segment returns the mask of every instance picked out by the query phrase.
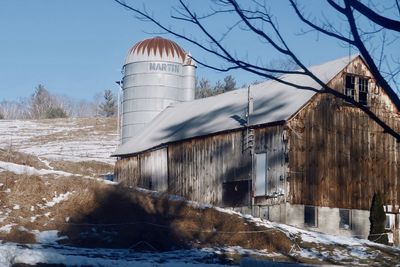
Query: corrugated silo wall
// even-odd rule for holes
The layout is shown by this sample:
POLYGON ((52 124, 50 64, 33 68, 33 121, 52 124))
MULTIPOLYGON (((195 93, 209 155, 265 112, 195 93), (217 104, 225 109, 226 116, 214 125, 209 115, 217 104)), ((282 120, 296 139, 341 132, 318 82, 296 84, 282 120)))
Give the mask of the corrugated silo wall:
POLYGON ((183 93, 181 88, 182 82, 183 68, 181 64, 172 63, 167 61, 148 61, 133 62, 124 66, 123 91, 123 103, 122 126, 122 144, 139 133, 144 126, 157 116, 163 110, 172 103, 182 101, 181 97, 183 93))
MULTIPOLYGON (((159 191, 166 191, 170 194, 178 195, 194 201, 223 206, 248 206, 252 189, 251 173, 252 167, 249 151, 243 151, 243 141, 244 131, 239 130, 206 137, 192 139, 172 144, 155 151, 140 153, 134 156, 118 160, 116 164, 115 173, 117 181, 128 186, 137 186, 159 191), (157 176, 150 176, 156 172, 157 176)), ((283 125, 264 127, 255 130, 255 153, 270 151, 271 159, 269 167, 271 171, 269 175, 280 174, 284 160, 284 145, 282 141, 283 125)))

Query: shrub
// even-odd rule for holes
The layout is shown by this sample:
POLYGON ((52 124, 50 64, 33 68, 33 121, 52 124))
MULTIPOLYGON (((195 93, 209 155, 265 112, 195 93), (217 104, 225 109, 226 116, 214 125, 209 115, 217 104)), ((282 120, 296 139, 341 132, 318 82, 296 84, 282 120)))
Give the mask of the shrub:
POLYGON ((379 192, 375 193, 372 199, 371 207, 370 212, 370 234, 368 237, 369 240, 378 243, 384 244, 388 245, 388 238, 387 234, 383 234, 385 233, 385 227, 386 215, 384 210, 381 196, 379 192))
POLYGON ((66 118, 68 117, 64 109, 63 109, 59 107, 51 107, 46 110, 45 117, 47 119, 62 118, 66 118))

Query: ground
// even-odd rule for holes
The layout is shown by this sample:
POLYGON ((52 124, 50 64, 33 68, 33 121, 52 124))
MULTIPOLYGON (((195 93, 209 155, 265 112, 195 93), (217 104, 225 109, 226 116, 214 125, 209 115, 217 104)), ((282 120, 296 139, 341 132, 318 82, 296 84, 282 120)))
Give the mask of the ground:
POLYGON ((363 265, 372 266, 390 266, 399 265, 400 249, 375 244, 366 240, 338 237, 304 230, 251 217, 228 210, 187 201, 177 196, 171 196, 141 189, 125 188, 104 179, 113 169, 113 159, 108 156, 115 150, 118 141, 116 119, 90 118, 35 121, 0 121, 0 241, 0 266, 27 266, 45 264, 56 266, 207 266, 237 265, 257 259, 286 262, 298 262, 312 264, 363 265))

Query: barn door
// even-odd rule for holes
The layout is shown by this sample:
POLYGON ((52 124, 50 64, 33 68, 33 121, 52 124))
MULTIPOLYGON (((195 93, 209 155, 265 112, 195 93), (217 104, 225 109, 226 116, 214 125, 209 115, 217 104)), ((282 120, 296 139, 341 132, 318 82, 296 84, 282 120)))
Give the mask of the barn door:
POLYGON ((266 182, 267 168, 266 170, 267 164, 267 160, 266 153, 259 153, 261 154, 256 154, 256 165, 255 184, 255 196, 265 196, 266 194, 266 182))

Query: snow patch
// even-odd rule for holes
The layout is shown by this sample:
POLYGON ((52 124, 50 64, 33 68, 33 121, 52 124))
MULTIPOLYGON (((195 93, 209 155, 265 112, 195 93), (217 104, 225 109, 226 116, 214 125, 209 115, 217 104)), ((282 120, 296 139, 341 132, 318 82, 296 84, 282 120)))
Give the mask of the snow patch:
POLYGON ((69 176, 73 176, 74 174, 66 172, 60 171, 41 169, 40 170, 33 167, 17 164, 8 162, 0 161, 0 169, 4 169, 4 170, 12 172, 16 174, 39 175, 37 176, 46 175, 50 175, 69 176))
POLYGON ((64 236, 59 237, 58 233, 60 233, 56 230, 42 231, 42 232, 35 230, 31 232, 35 235, 35 237, 37 242, 41 244, 57 244, 57 241, 65 239, 68 237, 64 236))
POLYGON ((9 224, 8 224, 4 226, 0 227, 0 232, 5 233, 10 233, 13 227, 13 226, 17 225, 13 223, 9 224))
POLYGON ((45 203, 44 205, 48 207, 52 207, 57 204, 68 199, 69 196, 73 194, 70 192, 66 192, 66 193, 58 195, 57 197, 57 195, 50 201, 45 203))

